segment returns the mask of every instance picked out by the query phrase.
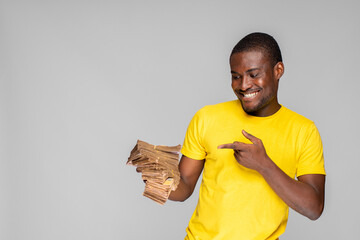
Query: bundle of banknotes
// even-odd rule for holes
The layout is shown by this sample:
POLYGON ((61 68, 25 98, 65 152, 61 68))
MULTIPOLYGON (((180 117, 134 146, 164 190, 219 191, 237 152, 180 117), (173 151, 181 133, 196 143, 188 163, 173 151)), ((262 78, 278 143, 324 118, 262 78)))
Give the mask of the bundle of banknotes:
POLYGON ((176 190, 177 187, 180 181, 180 175, 178 167, 181 145, 173 146, 153 145, 138 139, 137 143, 131 152, 126 165, 136 166, 138 171, 140 171, 145 184, 145 188, 143 195, 163 205, 167 200, 170 194, 170 192, 176 190))

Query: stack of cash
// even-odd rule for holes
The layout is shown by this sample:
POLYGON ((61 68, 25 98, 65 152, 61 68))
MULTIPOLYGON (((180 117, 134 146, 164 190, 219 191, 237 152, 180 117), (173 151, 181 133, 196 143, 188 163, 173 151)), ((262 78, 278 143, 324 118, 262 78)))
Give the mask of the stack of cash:
POLYGON ((163 205, 167 200, 171 191, 176 190, 177 187, 180 181, 180 174, 178 169, 179 157, 179 153, 182 145, 173 146, 153 145, 140 140, 138 140, 137 143, 131 152, 127 162, 128 165, 136 166, 138 171, 142 173, 142 178, 146 183, 143 195, 163 205))

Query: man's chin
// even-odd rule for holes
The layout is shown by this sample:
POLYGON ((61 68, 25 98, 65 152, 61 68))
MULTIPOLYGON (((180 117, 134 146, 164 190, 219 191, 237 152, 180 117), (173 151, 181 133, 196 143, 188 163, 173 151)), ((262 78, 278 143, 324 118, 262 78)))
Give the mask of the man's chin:
POLYGON ((244 111, 245 112, 249 114, 253 113, 253 112, 257 111, 257 107, 255 106, 256 107, 252 106, 248 106, 244 104, 241 100, 240 98, 239 100, 240 102, 244 111))
POLYGON ((244 113, 245 112, 248 114, 253 115, 251 114, 257 111, 253 109, 244 108, 243 106, 244 113))

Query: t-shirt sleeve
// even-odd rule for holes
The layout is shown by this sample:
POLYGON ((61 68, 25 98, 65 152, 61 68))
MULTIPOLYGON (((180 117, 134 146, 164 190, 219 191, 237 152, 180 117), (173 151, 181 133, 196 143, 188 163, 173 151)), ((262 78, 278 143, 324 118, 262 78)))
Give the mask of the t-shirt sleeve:
POLYGON ((310 127, 308 127, 301 142, 302 143, 300 155, 298 164, 297 173, 296 172, 297 177, 308 174, 319 174, 326 175, 324 164, 323 147, 321 139, 319 132, 314 123, 312 123, 310 127))
POLYGON ((201 160, 205 159, 206 155, 206 153, 205 148, 203 143, 204 127, 204 120, 203 113, 202 109, 195 114, 190 123, 187 130, 184 141, 181 151, 182 154, 189 158, 197 160, 201 160))

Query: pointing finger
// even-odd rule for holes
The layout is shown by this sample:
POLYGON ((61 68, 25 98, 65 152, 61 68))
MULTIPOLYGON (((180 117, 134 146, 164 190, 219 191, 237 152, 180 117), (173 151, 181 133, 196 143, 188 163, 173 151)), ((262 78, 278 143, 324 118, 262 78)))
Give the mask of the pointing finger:
POLYGON ((250 134, 244 130, 242 130, 243 135, 253 143, 258 140, 258 138, 250 134))
POLYGON ((226 144, 223 144, 218 146, 217 148, 220 149, 235 149, 235 147, 234 143, 230 143, 226 144))
POLYGON ((247 144, 240 142, 234 141, 236 142, 224 144, 218 146, 217 148, 220 149, 228 149, 241 150, 245 144, 246 146, 247 144))

